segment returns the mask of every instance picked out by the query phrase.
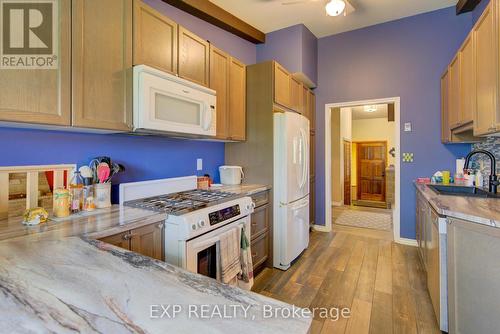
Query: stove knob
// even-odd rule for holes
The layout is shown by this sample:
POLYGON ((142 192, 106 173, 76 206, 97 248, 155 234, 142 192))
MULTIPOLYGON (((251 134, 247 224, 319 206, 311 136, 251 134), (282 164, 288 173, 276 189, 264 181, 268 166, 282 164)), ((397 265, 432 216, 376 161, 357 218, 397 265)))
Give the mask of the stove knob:
POLYGON ((191 227, 193 231, 197 229, 197 225, 196 224, 192 224, 191 227))
POLYGON ((205 221, 204 220, 200 220, 198 223, 198 226, 201 228, 205 226, 205 221))

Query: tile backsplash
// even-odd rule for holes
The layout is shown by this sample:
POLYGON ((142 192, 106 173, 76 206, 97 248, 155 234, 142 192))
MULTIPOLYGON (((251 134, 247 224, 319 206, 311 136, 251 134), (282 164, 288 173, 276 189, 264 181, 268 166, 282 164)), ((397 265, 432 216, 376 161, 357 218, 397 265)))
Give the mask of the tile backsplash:
MULTIPOLYGON (((496 158, 497 166, 497 174, 500 170, 500 137, 488 137, 488 139, 483 142, 479 143, 473 145, 472 149, 482 149, 487 150, 493 153, 496 158)), ((483 162, 484 169, 483 170, 486 175, 490 175, 490 164, 489 160, 486 156, 482 155, 477 155, 474 159, 474 168, 478 168, 480 161, 484 161, 483 162)))

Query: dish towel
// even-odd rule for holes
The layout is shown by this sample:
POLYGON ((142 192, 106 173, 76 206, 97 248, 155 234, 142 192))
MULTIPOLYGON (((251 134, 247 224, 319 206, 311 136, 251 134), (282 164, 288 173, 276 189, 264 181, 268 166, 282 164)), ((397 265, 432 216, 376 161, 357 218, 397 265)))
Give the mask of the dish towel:
POLYGON ((243 289, 247 290, 251 290, 253 283, 253 269, 252 256, 250 247, 250 243, 246 235, 246 231, 244 225, 241 232, 241 248, 240 259, 242 271, 238 276, 238 286, 243 289))
POLYGON ((240 252, 240 228, 234 228, 222 234, 220 238, 220 252, 221 274, 221 281, 226 284, 235 285, 237 284, 237 275, 241 273, 240 252))

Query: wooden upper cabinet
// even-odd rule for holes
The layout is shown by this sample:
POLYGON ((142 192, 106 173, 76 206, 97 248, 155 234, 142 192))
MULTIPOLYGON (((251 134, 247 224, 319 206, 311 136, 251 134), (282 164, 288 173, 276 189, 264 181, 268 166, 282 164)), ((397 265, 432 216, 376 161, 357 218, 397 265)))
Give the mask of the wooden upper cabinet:
POLYGON ((450 64, 449 69, 449 74, 450 78, 449 87, 449 123, 451 130, 459 125, 460 115, 460 58, 458 54, 450 64))
POLYGON ((496 118, 497 114, 498 82, 497 78, 498 72, 498 59, 496 47, 497 41, 496 23, 494 6, 497 1, 491 1, 476 24, 473 29, 474 51, 476 82, 476 102, 474 120, 474 135, 485 135, 496 131, 496 118))
POLYGON ((291 77, 289 73, 286 69, 276 62, 274 64, 274 99, 275 103, 279 104, 288 108, 292 107, 291 106, 290 95, 290 83, 291 77))
POLYGON ((22 122, 55 125, 70 125, 71 113, 70 99, 71 61, 71 38, 70 34, 71 28, 71 4, 67 1, 56 1, 60 18, 57 37, 59 47, 57 69, 0 69, 0 121, 22 122))
POLYGON ((142 0, 134 0, 133 25, 133 61, 134 65, 139 65, 144 64, 166 72, 177 74, 177 64, 178 28, 178 24, 144 3, 142 0))
POLYGON ((210 51, 209 42, 196 35, 183 27, 179 25, 178 40, 179 45, 178 48, 178 72, 181 77, 205 86, 209 86, 209 57, 210 51))
POLYGON ((126 131, 131 130, 132 108, 132 0, 73 0, 72 5, 73 14, 72 45, 72 96, 73 126, 80 127, 126 131))
POLYGON ((447 69, 444 73, 441 78, 441 141, 444 143, 449 143, 451 139, 451 133, 449 125, 449 70, 447 69))
POLYGON ((217 114, 216 129, 217 133, 216 135, 218 139, 228 139, 228 127, 229 123, 228 116, 229 92, 229 76, 231 56, 210 44, 210 88, 215 90, 217 95, 216 110, 217 114))
POLYGON ((300 98, 301 104, 301 108, 300 113, 309 119, 310 119, 309 110, 309 90, 307 86, 303 85, 301 85, 301 100, 300 98))
POLYGON ((231 58, 230 62, 229 81, 229 108, 228 112, 229 124, 229 136, 231 140, 246 140, 246 65, 239 61, 235 58, 231 58))
POLYGON ((474 110, 475 106, 475 86, 474 71, 473 46, 472 33, 465 41, 460 51, 460 105, 459 124, 465 124, 473 121, 474 110))
POLYGON ((308 90, 308 112, 310 123, 310 130, 311 132, 315 132, 315 117, 316 113, 315 112, 316 104, 315 95, 312 91, 308 90))
POLYGON ((301 106, 301 91, 302 87, 301 82, 291 76, 290 79, 290 107, 291 109, 300 113, 302 109, 301 106))
POLYGON ((163 221, 158 223, 149 225, 134 229, 130 231, 130 250, 149 257, 160 260, 164 260, 164 254, 163 221))

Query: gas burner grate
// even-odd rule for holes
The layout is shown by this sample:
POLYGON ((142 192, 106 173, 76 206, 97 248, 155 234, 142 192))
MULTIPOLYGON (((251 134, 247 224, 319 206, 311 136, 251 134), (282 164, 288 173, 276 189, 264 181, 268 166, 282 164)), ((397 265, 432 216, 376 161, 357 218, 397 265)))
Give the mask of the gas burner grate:
POLYGON ((125 205, 165 213, 179 215, 203 208, 213 204, 216 204, 240 197, 238 194, 219 191, 201 190, 197 189, 194 190, 147 198, 126 202, 125 205))

